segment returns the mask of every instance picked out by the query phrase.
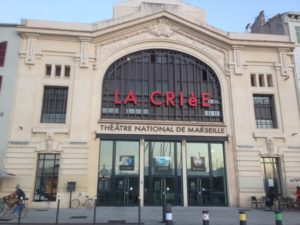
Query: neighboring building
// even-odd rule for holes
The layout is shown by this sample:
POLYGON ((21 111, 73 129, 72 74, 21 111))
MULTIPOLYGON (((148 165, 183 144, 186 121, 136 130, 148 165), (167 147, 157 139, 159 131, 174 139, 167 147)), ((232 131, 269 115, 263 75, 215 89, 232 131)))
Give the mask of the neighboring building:
POLYGON ((254 22, 251 26, 251 32, 254 33, 272 34, 283 35, 288 35, 291 41, 295 43, 296 46, 294 52, 295 69, 296 71, 298 83, 298 98, 300 103, 300 12, 287 12, 280 14, 278 14, 271 18, 266 21, 264 11, 261 11, 254 22))
POLYGON ((206 24, 204 11, 177 0, 132 0, 114 5, 114 19, 92 24, 68 23, 32 20, 24 20, 17 30, 21 38, 21 48, 19 53, 18 76, 5 168, 17 176, 4 184, 4 192, 9 192, 15 183, 21 183, 33 207, 56 207, 57 193, 61 194, 61 207, 68 207, 71 187, 75 183, 75 192, 87 192, 89 196, 97 196, 97 205, 137 205, 139 196, 143 205, 160 205, 166 202, 176 205, 250 206, 250 195, 262 196, 273 192, 277 195, 285 196, 295 191, 295 184, 289 181, 300 172, 300 123, 295 85, 293 54, 294 46, 287 36, 282 36, 242 33, 228 33, 206 24))
POLYGON ((4 158, 5 154, 8 144, 8 139, 10 119, 15 83, 17 71, 17 67, 19 46, 19 37, 16 30, 17 25, 9 24, 0 24, 0 192, 2 184, 2 178, 4 177, 11 176, 4 169, 4 158))

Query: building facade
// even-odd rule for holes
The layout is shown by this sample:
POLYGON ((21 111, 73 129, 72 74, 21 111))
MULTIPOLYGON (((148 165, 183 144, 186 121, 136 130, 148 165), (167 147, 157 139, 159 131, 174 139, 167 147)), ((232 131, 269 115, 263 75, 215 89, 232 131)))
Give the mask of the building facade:
POLYGON ((251 32, 254 33, 275 34, 280 35, 285 35, 289 36, 291 41, 295 43, 294 56, 296 74, 297 74, 298 85, 297 90, 298 88, 299 103, 300 101, 300 12, 286 12, 281 14, 277 14, 277 15, 271 18, 266 21, 265 16, 263 10, 258 16, 254 22, 251 27, 251 32))
POLYGON ((263 196, 272 192, 279 196, 291 194, 296 186, 288 180, 299 173, 300 139, 300 124, 295 85, 293 54, 294 45, 286 36, 228 33, 206 24, 204 11, 177 0, 132 0, 114 5, 114 19, 90 24, 79 24, 25 20, 18 28, 21 40, 18 64, 18 79, 5 166, 8 171, 16 174, 16 178, 5 183, 3 192, 8 192, 15 182, 21 183, 33 207, 55 207, 58 193, 63 207, 68 207, 71 187, 75 189, 73 193, 84 192, 97 198, 97 205, 114 206, 126 206, 137 205, 140 198, 142 206, 153 206, 165 203, 182 206, 249 206, 251 195, 263 196))
MULTIPOLYGON (((16 30, 17 25, 9 24, 0 24, 0 135, 0 183, 2 181, 1 177, 5 177, 10 175, 4 170, 4 157, 6 152, 8 139, 10 121, 10 117, 12 108, 13 97, 15 85, 17 70, 16 72, 18 58, 19 42, 19 37, 16 30)), ((1 189, 1 183, 0 184, 0 191, 1 189)))

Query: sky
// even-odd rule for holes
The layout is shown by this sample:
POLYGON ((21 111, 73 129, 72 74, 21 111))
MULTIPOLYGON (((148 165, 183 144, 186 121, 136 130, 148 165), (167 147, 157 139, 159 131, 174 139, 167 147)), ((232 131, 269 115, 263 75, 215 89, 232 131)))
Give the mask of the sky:
MULTIPOLYGON (((0 23, 8 23, 19 24, 22 19, 32 19, 71 22, 93 23, 99 21, 110 19, 112 18, 113 10, 113 5, 118 2, 122 2, 122 0, 0 0, 1 11, 0 16, 0 23)), ((182 0, 182 1, 203 9, 206 11, 206 22, 211 25, 228 32, 245 32, 245 28, 248 23, 252 23, 259 12, 263 10, 267 19, 279 13, 290 12, 300 12, 300 0, 182 0)))

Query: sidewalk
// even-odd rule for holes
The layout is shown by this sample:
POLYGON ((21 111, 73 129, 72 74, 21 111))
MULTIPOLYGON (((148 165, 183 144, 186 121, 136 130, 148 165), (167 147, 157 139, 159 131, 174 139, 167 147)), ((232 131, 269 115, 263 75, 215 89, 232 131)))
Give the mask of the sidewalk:
MULTIPOLYGON (((186 208, 182 207, 173 207, 173 225, 202 225, 202 211, 206 209, 209 213, 210 221, 210 225, 239 225, 239 208, 221 207, 190 207, 186 208)), ((134 224, 138 224, 138 207, 97 207, 96 212, 96 224, 105 224, 109 221, 124 220, 128 223, 134 224)), ((93 224, 94 213, 94 209, 60 209, 58 220, 58 224, 93 224)), ((48 225, 56 223, 56 209, 29 209, 29 210, 25 218, 21 219, 21 224, 31 224, 35 225, 40 224, 44 224, 48 225)), ((253 210, 247 209, 245 210, 247 217, 247 225, 276 225, 274 211, 253 210)), ((162 225, 162 207, 143 207, 141 210, 141 222, 147 225, 162 225)), ((284 211, 282 214, 283 225, 300 225, 300 211, 284 211)), ((17 224, 17 219, 13 218, 12 214, 0 219, 7 219, 7 221, 0 221, 0 224, 17 224)))

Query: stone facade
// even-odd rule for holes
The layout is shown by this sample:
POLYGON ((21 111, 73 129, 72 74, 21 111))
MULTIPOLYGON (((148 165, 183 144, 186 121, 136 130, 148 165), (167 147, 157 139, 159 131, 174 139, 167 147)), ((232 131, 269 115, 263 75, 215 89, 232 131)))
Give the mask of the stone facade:
MULTIPOLYGON (((97 188, 100 140, 97 135, 108 133, 121 136, 127 134, 141 135, 138 131, 104 131, 100 126, 107 124, 147 125, 197 127, 203 125, 225 129, 225 133, 221 136, 227 139, 224 143, 227 181, 228 205, 246 207, 250 205, 250 195, 265 196, 263 179, 264 173, 261 166, 261 157, 274 157, 279 159, 282 190, 284 196, 291 194, 295 189, 295 185, 288 180, 299 174, 300 152, 300 125, 293 57, 294 44, 285 36, 242 33, 227 33, 205 23, 203 10, 194 9, 180 1, 129 1, 115 6, 115 19, 93 24, 78 24, 30 20, 24 20, 17 29, 21 39, 21 44, 18 61, 17 84, 11 123, 11 129, 5 162, 5 169, 17 175, 15 179, 8 180, 2 187, 3 194, 9 192, 15 183, 21 183, 30 200, 33 207, 57 206, 55 201, 37 202, 33 201, 34 189, 37 173, 37 162, 39 153, 57 153, 61 155, 57 191, 61 195, 63 208, 68 206, 69 194, 66 189, 67 181, 77 181, 77 192, 85 192, 92 196, 96 196, 97 188), (107 70, 112 63, 124 56, 145 49, 167 49, 179 51, 201 60, 214 70, 220 82, 222 98, 223 122, 219 123, 121 120, 105 119, 101 118, 102 81, 107 70), (68 86, 68 98, 65 124, 40 123, 44 86, 68 86), (277 124, 276 129, 260 129, 256 127, 253 94, 274 96, 277 124), (61 65, 64 69, 66 64, 71 68, 69 76, 57 76, 53 73, 46 76, 45 65, 61 65), (256 85, 250 81, 263 79, 264 84, 268 82, 268 75, 272 76, 272 85, 256 85), (123 7, 130 7, 130 15, 122 14, 123 7), (191 12, 200 13, 195 17, 185 17, 191 12), (186 11, 181 18, 181 10, 186 11), (137 9, 148 9, 141 12, 137 9)), ((140 141, 141 156, 145 142, 140 141)), ((178 134, 177 136, 193 135, 204 136, 201 134, 178 134)), ((155 135, 167 135, 163 132, 155 132, 155 135)), ((185 196, 184 205, 188 206, 185 196)), ((211 134, 212 139, 218 135, 211 134)))
POLYGON ((253 33, 274 34, 281 35, 285 35, 289 36, 291 41, 295 43, 294 55, 295 67, 297 76, 298 84, 298 97, 300 103, 300 12, 287 12, 278 14, 271 18, 266 21, 265 16, 263 10, 258 16, 254 22, 251 27, 251 32, 253 33))
POLYGON ((0 75, 2 79, 0 90, 0 152, 0 170, 1 176, 6 174, 4 170, 4 158, 7 147, 8 136, 9 132, 10 117, 12 109, 12 104, 14 96, 14 91, 16 79, 17 69, 17 62, 19 46, 19 37, 16 30, 17 25, 9 24, 0 24, 0 43, 6 43, 6 49, 4 57, 4 62, 3 66, 0 66, 0 75))

